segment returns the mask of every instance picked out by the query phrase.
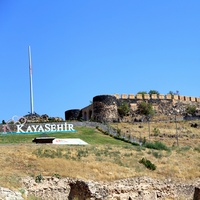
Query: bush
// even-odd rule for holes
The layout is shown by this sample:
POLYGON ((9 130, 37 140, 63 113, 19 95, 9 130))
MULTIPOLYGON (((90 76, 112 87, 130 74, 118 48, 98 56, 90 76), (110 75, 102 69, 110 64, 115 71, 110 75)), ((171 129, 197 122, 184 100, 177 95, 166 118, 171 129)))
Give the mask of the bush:
POLYGON ((154 128, 153 130, 154 136, 158 136, 160 134, 160 130, 158 128, 154 128))
POLYGON ((153 151, 152 154, 155 158, 161 158, 162 157, 162 153, 161 152, 157 152, 153 151))
POLYGON ((40 173, 37 177, 36 175, 35 182, 37 183, 41 183, 43 179, 44 180, 43 176, 41 174, 40 173))
POLYGON ((126 102, 122 102, 120 106, 118 108, 118 112, 121 117, 123 117, 127 115, 128 115, 129 111, 130 113, 130 108, 128 103, 126 102))
POLYGON ((151 103, 147 103, 143 101, 144 102, 141 102, 138 106, 138 110, 137 110, 139 114, 141 114, 147 116, 149 115, 150 116, 154 115, 154 112, 153 107, 151 103))
POLYGON ((194 150, 200 153, 200 144, 199 146, 194 148, 194 150))
POLYGON ((194 105, 188 105, 186 109, 186 113, 188 114, 195 115, 196 111, 196 106, 194 105))
POLYGON ((53 177, 60 179, 62 177, 58 174, 53 174, 52 178, 53 177))
POLYGON ((151 170, 155 170, 156 168, 156 166, 152 163, 150 162, 152 161, 145 159, 147 158, 143 158, 138 162, 144 164, 146 167, 147 168, 151 170))
POLYGON ((161 150, 163 150, 168 151, 169 149, 166 145, 158 141, 153 142, 155 143, 146 142, 144 145, 144 147, 152 149, 161 150))

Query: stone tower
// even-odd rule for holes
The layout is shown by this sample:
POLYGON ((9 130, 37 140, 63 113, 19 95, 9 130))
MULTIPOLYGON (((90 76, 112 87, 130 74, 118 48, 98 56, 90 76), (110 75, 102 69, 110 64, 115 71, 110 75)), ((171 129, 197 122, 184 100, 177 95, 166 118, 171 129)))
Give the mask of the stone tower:
POLYGON ((93 99, 93 117, 95 121, 105 122, 118 121, 118 116, 117 103, 118 105, 117 98, 115 96, 111 95, 98 95, 100 96, 95 96, 93 99))

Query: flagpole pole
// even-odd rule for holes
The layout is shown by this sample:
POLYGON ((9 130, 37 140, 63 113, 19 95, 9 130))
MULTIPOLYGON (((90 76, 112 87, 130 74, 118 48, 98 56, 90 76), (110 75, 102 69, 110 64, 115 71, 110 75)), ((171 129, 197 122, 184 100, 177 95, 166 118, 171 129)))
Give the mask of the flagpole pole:
POLYGON ((32 66, 31 53, 31 49, 29 45, 28 49, 29 59, 29 69, 30 83, 30 100, 31 114, 34 114, 33 99, 33 91, 32 76, 32 66))

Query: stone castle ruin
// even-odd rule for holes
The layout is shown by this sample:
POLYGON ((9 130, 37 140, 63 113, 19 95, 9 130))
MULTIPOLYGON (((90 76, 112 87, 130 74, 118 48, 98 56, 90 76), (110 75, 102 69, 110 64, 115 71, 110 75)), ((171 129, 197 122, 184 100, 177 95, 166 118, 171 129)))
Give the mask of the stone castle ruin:
POLYGON ((100 95, 93 97, 93 101, 91 105, 81 109, 77 109, 67 110, 65 113, 65 120, 79 120, 81 119, 86 121, 90 120, 102 122, 117 122, 121 120, 120 116, 118 112, 118 107, 123 103, 121 102, 125 102, 130 106, 130 111, 127 117, 126 117, 129 122, 141 120, 145 117, 143 116, 139 116, 137 112, 138 105, 143 101, 153 104, 152 105, 155 113, 154 118, 155 119, 162 116, 163 119, 166 118, 168 119, 176 114, 180 118, 193 117, 200 118, 200 98, 196 97, 192 97, 175 95, 168 94, 166 95, 158 94, 160 95, 154 94, 151 95, 147 94, 140 94, 134 95, 132 94, 128 95, 124 94, 120 95, 116 94, 114 95, 100 95), (191 116, 187 115, 186 110, 187 106, 196 106, 196 111, 195 116, 191 116))

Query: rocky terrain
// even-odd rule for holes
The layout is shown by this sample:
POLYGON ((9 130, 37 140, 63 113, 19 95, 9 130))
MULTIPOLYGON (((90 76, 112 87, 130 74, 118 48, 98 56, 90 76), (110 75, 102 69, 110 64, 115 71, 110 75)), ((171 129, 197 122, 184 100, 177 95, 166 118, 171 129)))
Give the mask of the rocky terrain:
POLYGON ((36 113, 32 114, 30 114, 23 116, 22 121, 24 117, 26 120, 28 120, 26 121, 30 123, 32 122, 36 123, 45 122, 58 122, 63 121, 63 119, 59 117, 50 117, 46 114, 40 115, 36 113))
POLYGON ((18 200, 27 199, 27 197, 37 198, 47 200, 60 200, 67 199, 71 200, 75 199, 82 200, 124 200, 154 200, 175 199, 200 200, 200 179, 186 183, 182 182, 176 182, 169 179, 162 180, 158 180, 147 177, 139 177, 131 178, 109 182, 101 182, 87 181, 76 179, 67 178, 51 177, 46 177, 42 178, 39 182, 36 182, 34 178, 28 177, 23 179, 22 184, 24 189, 20 189, 20 192, 14 192, 5 188, 0 188, 0 199, 18 200))

